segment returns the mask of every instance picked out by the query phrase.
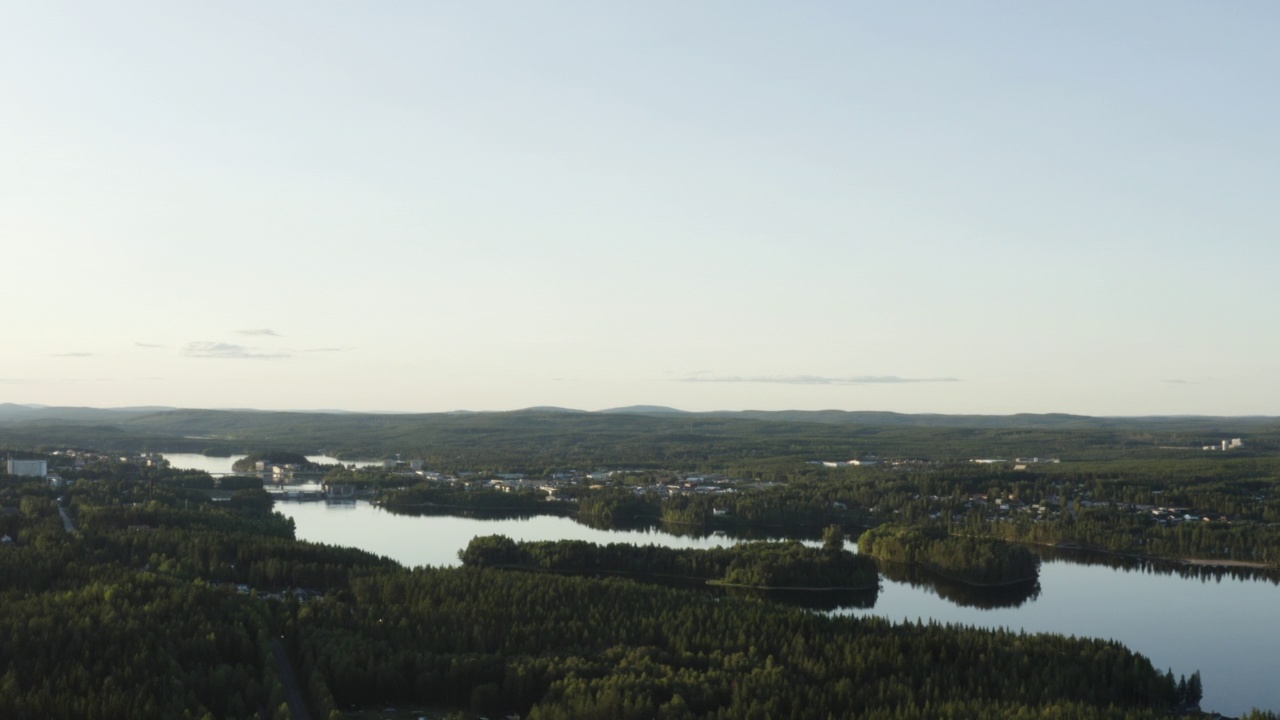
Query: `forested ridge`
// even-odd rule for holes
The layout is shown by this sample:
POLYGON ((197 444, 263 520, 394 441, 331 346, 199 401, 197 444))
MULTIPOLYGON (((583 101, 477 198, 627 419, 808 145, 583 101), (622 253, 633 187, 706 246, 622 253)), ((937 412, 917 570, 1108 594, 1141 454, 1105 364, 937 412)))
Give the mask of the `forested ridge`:
POLYGON ((469 713, 518 712, 528 718, 1002 717, 1161 718, 1177 699, 1177 684, 1141 657, 1113 642, 829 617, 750 598, 722 597, 623 580, 508 572, 490 568, 408 569, 368 553, 292 541, 290 524, 272 511, 262 491, 240 491, 226 502, 158 480, 99 480, 83 477, 61 497, 78 531, 62 530, 56 494, 40 481, 0 479, 0 507, 16 541, 0 549, 0 716, 13 718, 290 717, 279 674, 269 651, 271 637, 282 636, 315 717, 339 718, 339 708, 412 702, 469 713))
POLYGON ((1059 415, 963 416, 838 412, 647 413, 639 412, 598 413, 549 409, 477 413, 392 414, 282 412, 174 409, 117 411, 82 408, 10 408, 0 415, 0 424, 10 442, 36 447, 80 446, 125 451, 206 452, 223 455, 287 448, 310 454, 324 451, 339 457, 362 458, 400 454, 418 457, 440 470, 478 469, 529 472, 567 466, 679 467, 702 470, 742 460, 761 461, 776 458, 845 460, 867 454, 940 460, 1031 455, 1072 459, 1167 458, 1167 447, 1199 448, 1227 437, 1248 436, 1247 454, 1280 450, 1280 421, 1275 418, 1105 418, 1059 415))

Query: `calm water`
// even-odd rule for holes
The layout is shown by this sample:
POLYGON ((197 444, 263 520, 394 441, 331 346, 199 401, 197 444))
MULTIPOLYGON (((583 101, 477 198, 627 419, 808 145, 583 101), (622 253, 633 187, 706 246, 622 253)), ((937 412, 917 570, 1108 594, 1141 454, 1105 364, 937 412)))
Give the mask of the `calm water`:
POLYGON ((330 544, 348 545, 391 558, 407 566, 459 566, 458 553, 477 535, 503 534, 517 541, 531 541, 573 539, 599 543, 622 542, 684 548, 707 548, 736 542, 723 537, 697 538, 676 536, 660 532, 639 530, 610 531, 591 528, 563 517, 542 516, 514 519, 484 519, 467 517, 397 515, 363 501, 330 504, 315 502, 279 502, 275 509, 295 520, 297 539, 330 544))
MULTIPOLYGON (((174 468, 202 470, 206 472, 220 474, 234 472, 231 465, 246 456, 242 454, 228 457, 210 457, 194 453, 164 453, 163 457, 167 459, 174 468)), ((381 461, 343 461, 332 457, 321 455, 305 456, 312 462, 327 464, 352 464, 361 465, 377 463, 381 461)))
MULTIPOLYGON (((951 601, 941 596, 955 594, 906 579, 882 579, 882 588, 871 609, 843 609, 838 613, 902 620, 930 620, 983 627, 1112 638, 1149 657, 1158 669, 1171 668, 1176 676, 1201 670, 1205 689, 1202 707, 1237 716, 1252 707, 1280 710, 1280 684, 1276 683, 1275 661, 1280 659, 1280 587, 1268 580, 1221 577, 1206 580, 1147 570, 1132 570, 1049 558, 1042 567, 1038 590, 1000 603, 1008 606, 983 610, 961 597, 951 601)), ((517 540, 578 539, 601 543, 617 542, 698 548, 734 543, 733 539, 679 537, 656 531, 609 531, 592 529, 562 517, 488 520, 464 517, 395 515, 362 501, 342 504, 281 502, 276 509, 295 520, 298 539, 360 548, 410 565, 457 566, 457 554, 475 535, 502 534, 517 540)), ((235 458, 206 458, 195 454, 199 461, 223 463, 228 468, 235 458)), ((176 467, 198 467, 177 461, 187 456, 167 455, 176 467)))

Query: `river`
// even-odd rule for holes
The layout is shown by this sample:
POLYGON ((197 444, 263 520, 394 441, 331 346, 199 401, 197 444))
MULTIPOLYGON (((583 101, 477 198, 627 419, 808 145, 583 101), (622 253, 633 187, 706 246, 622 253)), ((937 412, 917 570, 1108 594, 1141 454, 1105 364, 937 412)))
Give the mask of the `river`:
MULTIPOLYGON (((1201 577, 1187 577, 1153 567, 1150 563, 1099 564, 1053 555, 1042 564, 1038 588, 986 600, 967 597, 963 588, 937 586, 896 572, 885 578, 871 608, 847 607, 835 613, 962 624, 980 627, 1112 638, 1149 657, 1158 669, 1172 669, 1176 676, 1201 671, 1204 687, 1202 707, 1235 716, 1255 707, 1280 711, 1280 684, 1275 683, 1274 661, 1280 651, 1280 625, 1275 616, 1280 604, 1280 586, 1270 580, 1237 573, 1207 573, 1201 577)), ((578 539, 601 543, 616 542, 702 548, 736 542, 724 536, 697 538, 672 535, 655 530, 598 530, 564 517, 538 516, 525 519, 481 519, 465 517, 395 515, 363 501, 343 503, 280 502, 276 510, 294 519, 299 540, 356 547, 409 565, 451 566, 459 564, 457 554, 475 535, 502 534, 517 540, 578 539)), ((228 467, 236 459, 193 456, 210 467, 228 467)), ((180 463, 186 457, 168 455, 175 467, 196 467, 180 463)), ((321 462, 337 462, 331 458, 315 458, 321 462)))

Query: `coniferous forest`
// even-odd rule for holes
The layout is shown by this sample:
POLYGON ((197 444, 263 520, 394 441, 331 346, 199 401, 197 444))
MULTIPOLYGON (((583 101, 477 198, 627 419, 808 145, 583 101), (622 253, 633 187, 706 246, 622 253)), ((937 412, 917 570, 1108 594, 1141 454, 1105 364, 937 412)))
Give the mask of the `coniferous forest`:
POLYGON ((337 718, 350 708, 413 702, 463 716, 514 713, 530 718, 867 718, 1002 717, 1161 718, 1179 699, 1177 682, 1116 642, 829 617, 752 598, 719 596, 622 579, 517 572, 489 567, 409 570, 364 552, 293 541, 289 523, 273 512, 263 491, 240 491, 224 502, 170 485, 112 480, 79 483, 59 497, 41 482, 9 478, 2 487, 3 504, 19 511, 5 519, 17 540, 0 549, 3 609, 0 619, 0 716, 8 718, 292 717, 286 676, 296 676, 298 695, 313 717, 337 718), (73 533, 64 530, 62 512, 76 524, 73 533))
POLYGON ((809 548, 796 541, 782 543, 770 542, 743 543, 729 547, 703 550, 681 549, 613 543, 603 546, 583 541, 550 541, 517 543, 503 536, 475 537, 459 555, 465 566, 495 567, 583 574, 616 574, 637 579, 694 580, 761 589, 842 590, 875 588, 879 580, 875 562, 868 556, 858 555, 843 549, 841 541, 822 548, 809 548))

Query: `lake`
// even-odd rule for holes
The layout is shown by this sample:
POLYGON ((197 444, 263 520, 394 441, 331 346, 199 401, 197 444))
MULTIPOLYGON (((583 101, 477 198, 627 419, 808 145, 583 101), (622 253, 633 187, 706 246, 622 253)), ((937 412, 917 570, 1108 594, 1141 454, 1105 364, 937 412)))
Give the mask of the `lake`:
MULTIPOLYGON (((163 456, 174 468, 200 470, 213 474, 224 474, 233 473, 232 464, 246 456, 242 454, 225 457, 213 457, 195 453, 162 453, 163 456)), ((354 464, 358 465, 379 464, 381 460, 357 461, 346 461, 323 455, 305 456, 312 462, 327 464, 354 464)))
MULTIPOLYGON (((843 608, 835 613, 912 621, 931 620, 982 627, 1112 638, 1149 657, 1158 669, 1172 669, 1176 676, 1200 670, 1205 688, 1202 707, 1235 716, 1255 707, 1280 711, 1280 684, 1275 683, 1274 661, 1280 651, 1280 587, 1272 580, 1221 573, 1192 578, 1156 569, 1150 563, 1103 564, 1085 555, 1075 560, 1055 553, 1042 564, 1038 589, 989 602, 968 598, 963 588, 938 586, 898 572, 882 578, 882 587, 871 608, 843 608)), ((342 503, 280 502, 276 510, 294 519, 299 540, 355 547, 396 560, 407 566, 458 566, 457 554, 475 535, 502 534, 519 541, 578 539, 599 543, 620 542, 700 549, 737 542, 722 535, 698 538, 671 535, 657 530, 603 530, 587 527, 565 517, 539 516, 521 519, 486 519, 446 516, 411 516, 394 514, 362 501, 342 503)), ((235 459, 194 457, 211 467, 228 467, 235 459)), ((166 455, 176 467, 196 467, 178 463, 178 455, 166 455)))

